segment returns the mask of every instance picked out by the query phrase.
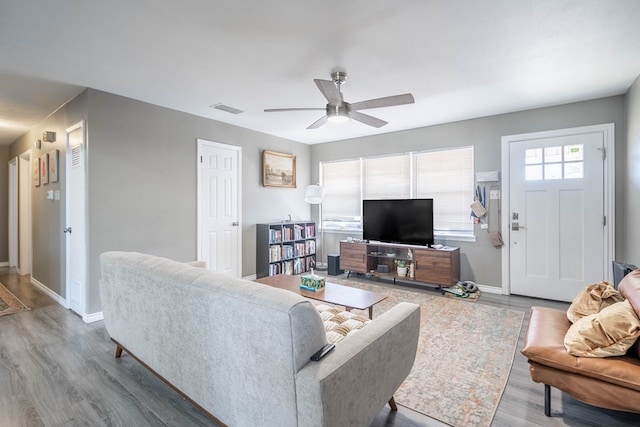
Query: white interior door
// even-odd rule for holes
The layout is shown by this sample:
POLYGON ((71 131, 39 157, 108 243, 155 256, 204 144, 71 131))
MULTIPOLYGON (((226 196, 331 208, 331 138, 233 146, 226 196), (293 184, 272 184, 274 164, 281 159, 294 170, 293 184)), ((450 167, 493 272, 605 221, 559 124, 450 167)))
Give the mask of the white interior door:
POLYGON ((241 199, 240 195, 241 183, 241 148, 202 140, 198 140, 198 259, 205 261, 209 270, 237 277, 241 277, 241 199))
POLYGON ((85 167, 85 139, 84 122, 81 122, 67 129, 66 162, 66 227, 64 231, 66 235, 66 252, 67 302, 70 309, 84 317, 85 313, 86 265, 87 254, 86 237, 86 190, 85 167))
POLYGON ((17 273, 20 275, 26 275, 31 274, 31 188, 33 184, 32 177, 39 177, 39 171, 32 169, 31 152, 29 151, 19 156, 18 165, 18 174, 19 178, 18 189, 18 256, 17 273))
POLYGON ((551 133, 533 134, 511 140, 509 144, 509 204, 505 221, 508 225, 509 240, 510 293, 570 302, 588 284, 596 283, 608 277, 606 266, 610 264, 608 249, 605 173, 605 161, 606 145, 604 133, 590 128, 573 129, 551 133))

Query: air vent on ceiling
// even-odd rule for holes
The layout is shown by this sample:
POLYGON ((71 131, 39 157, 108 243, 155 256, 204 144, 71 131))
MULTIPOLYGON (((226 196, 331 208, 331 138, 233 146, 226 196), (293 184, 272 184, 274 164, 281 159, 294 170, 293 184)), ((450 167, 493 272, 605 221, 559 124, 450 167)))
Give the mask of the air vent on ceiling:
POLYGON ((244 111, 225 105, 221 103, 218 103, 211 106, 211 108, 217 109, 223 111, 234 114, 239 114, 244 112, 244 111))

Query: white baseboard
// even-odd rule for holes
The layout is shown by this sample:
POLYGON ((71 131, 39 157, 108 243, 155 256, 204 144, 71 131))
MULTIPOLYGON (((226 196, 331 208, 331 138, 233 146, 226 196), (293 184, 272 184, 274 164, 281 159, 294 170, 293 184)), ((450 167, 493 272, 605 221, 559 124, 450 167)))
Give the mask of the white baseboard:
POLYGON ((83 321, 85 321, 85 323, 90 323, 98 321, 104 320, 104 316, 102 311, 98 312, 89 314, 84 314, 82 317, 83 321))
POLYGON ((243 279, 249 280, 251 281, 255 281, 257 279, 257 275, 256 274, 252 274, 254 275, 251 275, 243 277, 243 279))
POLYGON ((66 300, 62 297, 47 287, 32 276, 30 280, 32 284, 53 299, 59 304, 63 306, 64 308, 68 309, 69 307, 66 300))
POLYGON ((484 293, 497 294, 503 294, 502 289, 501 287, 497 287, 484 285, 478 285, 478 289, 482 292, 484 293))
POLYGON ((9 262, 7 261, 3 262, 0 262, 0 267, 9 267, 9 262))
MULTIPOLYGON (((67 300, 62 297, 31 276, 31 283, 55 301, 66 309, 70 309, 67 300)), ((85 313, 81 315, 82 320, 86 323, 90 323, 102 320, 104 319, 103 312, 102 311, 98 312, 89 314, 85 313)))

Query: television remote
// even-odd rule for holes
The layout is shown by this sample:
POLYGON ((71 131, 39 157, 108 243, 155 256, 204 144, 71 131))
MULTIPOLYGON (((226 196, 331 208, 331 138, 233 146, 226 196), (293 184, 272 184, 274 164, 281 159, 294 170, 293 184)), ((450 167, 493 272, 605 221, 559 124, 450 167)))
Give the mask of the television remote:
POLYGON ((335 344, 326 344, 319 350, 314 354, 311 356, 310 360, 315 361, 319 361, 331 351, 335 348, 335 344))

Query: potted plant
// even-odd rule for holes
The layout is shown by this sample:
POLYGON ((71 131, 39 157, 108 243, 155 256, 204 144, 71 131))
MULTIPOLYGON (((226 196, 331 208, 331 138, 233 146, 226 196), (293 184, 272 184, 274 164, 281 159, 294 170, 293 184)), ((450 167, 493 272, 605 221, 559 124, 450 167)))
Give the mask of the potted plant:
POLYGON ((407 275, 407 268, 406 261, 404 260, 396 260, 395 262, 397 266, 397 274, 399 277, 403 277, 407 275))

